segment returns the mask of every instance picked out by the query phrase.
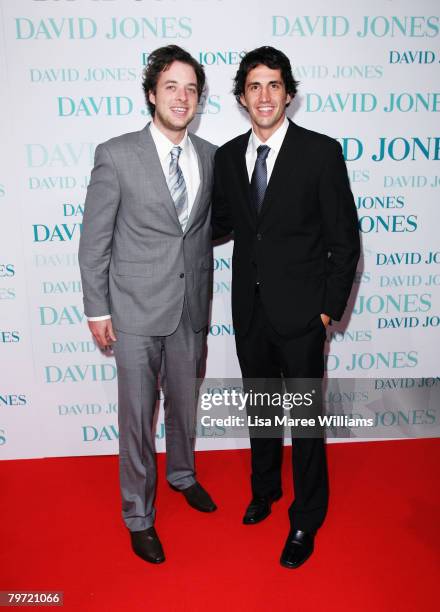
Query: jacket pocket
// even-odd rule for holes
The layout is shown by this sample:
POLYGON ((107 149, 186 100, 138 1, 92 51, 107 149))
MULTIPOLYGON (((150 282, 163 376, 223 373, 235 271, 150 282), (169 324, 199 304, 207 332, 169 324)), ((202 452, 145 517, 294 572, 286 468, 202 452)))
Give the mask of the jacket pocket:
POLYGON ((141 262, 127 262, 121 261, 114 265, 114 273, 121 276, 144 277, 149 277, 153 276, 153 268, 152 264, 145 263, 141 262))

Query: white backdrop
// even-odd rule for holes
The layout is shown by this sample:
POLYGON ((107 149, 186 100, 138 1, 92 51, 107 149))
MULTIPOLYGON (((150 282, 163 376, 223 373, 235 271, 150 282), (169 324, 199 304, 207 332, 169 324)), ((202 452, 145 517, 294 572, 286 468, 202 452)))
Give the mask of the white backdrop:
MULTIPOLYGON (((141 72, 149 51, 167 44, 180 44, 205 64, 209 86, 192 129, 217 145, 247 130, 249 123, 230 92, 241 53, 266 43, 278 47, 290 57, 301 88, 288 114, 301 125, 337 137, 343 145, 359 215, 363 253, 346 318, 329 328, 326 350, 329 377, 435 377, 438 373, 440 256, 438 198, 440 179, 439 90, 440 34, 439 2, 435 1, 377 0, 242 1, 230 0, 1 0, 0 56, 2 119, 0 174, 0 458, 10 458, 117 453, 117 390, 113 358, 102 355, 92 342, 83 315, 77 253, 86 188, 96 144, 121 133, 141 129, 148 119, 141 89, 141 72)), ((207 369, 208 377, 239 377, 230 312, 231 242, 215 250, 214 294, 207 369)), ((246 445, 246 440, 215 439, 208 435, 198 440, 198 448, 224 448, 246 445)), ((164 450, 162 415, 158 416, 157 449, 164 450)))

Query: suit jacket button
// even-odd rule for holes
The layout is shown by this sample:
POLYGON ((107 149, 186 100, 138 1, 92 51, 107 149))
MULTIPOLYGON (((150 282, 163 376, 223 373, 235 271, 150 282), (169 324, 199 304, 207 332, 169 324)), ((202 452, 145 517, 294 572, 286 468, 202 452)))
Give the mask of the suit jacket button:
POLYGON ((259 232, 256 236, 257 240, 259 240, 259 242, 262 238, 262 236, 259 232))
POLYGON ((181 278, 184 278, 184 273, 182 273, 178 276, 181 278))

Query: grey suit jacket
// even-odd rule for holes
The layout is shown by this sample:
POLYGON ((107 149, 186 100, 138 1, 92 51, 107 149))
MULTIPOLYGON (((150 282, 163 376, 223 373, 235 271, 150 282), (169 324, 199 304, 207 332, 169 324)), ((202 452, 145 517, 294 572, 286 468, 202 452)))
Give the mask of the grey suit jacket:
POLYGON ((95 155, 95 163, 87 193, 79 252, 79 261, 83 289, 85 314, 90 317, 111 314, 114 328, 121 331, 141 335, 169 335, 178 327, 185 297, 193 329, 197 331, 208 324, 212 261, 210 210, 215 146, 193 134, 189 135, 198 156, 200 176, 200 186, 184 232, 183 233, 148 125, 142 131, 125 134, 98 145, 95 155))

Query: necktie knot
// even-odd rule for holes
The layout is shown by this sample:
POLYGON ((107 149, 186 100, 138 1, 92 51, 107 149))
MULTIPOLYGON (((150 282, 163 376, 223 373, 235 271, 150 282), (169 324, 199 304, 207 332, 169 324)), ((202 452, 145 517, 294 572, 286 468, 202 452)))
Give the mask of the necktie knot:
POLYGON ((174 162, 179 160, 180 155, 182 151, 182 148, 179 146, 174 146, 171 150, 171 161, 173 161, 174 162))
POLYGON ((259 145, 257 149, 257 159, 263 161, 265 161, 270 151, 270 147, 266 145, 259 145))

